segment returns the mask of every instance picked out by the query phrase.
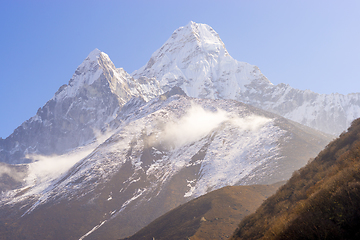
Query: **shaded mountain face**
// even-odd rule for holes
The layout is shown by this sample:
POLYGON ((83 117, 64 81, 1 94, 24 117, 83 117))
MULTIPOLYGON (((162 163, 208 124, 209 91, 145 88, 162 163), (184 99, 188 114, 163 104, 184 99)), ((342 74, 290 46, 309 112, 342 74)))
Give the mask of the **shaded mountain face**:
POLYGON ((360 235, 360 171, 360 119, 356 119, 352 124, 348 131, 331 143, 310 163, 298 171, 294 173, 293 177, 274 195, 265 201, 255 213, 246 218, 241 222, 232 239, 359 239, 360 235))
POLYGON ((146 100, 159 94, 162 93, 153 81, 141 84, 122 69, 116 69, 109 56, 95 48, 77 69, 67 85, 61 86, 52 99, 47 102, 43 107, 39 109, 36 115, 22 124, 7 139, 0 141, 0 158, 2 162, 15 163, 31 162, 33 159, 27 155, 37 154, 46 155, 63 154, 77 147, 86 145, 95 140, 98 135, 107 130, 109 123, 117 117, 123 105, 129 101, 133 96, 141 96, 146 100))
POLYGON ((63 85, 55 94, 53 98, 46 103, 43 107, 39 109, 36 115, 22 124, 5 140, 1 146, 1 161, 11 163, 18 163, 32 161, 26 158, 28 154, 43 154, 47 155, 56 154, 62 154, 70 149, 86 144, 94 138, 97 131, 101 131, 111 120, 115 118, 121 106, 130 99, 130 94, 125 85, 121 83, 126 80, 127 75, 121 76, 117 71, 106 54, 102 53, 98 50, 94 50, 76 70, 68 85, 63 85))
POLYGON ((273 194, 283 182, 270 185, 260 185, 238 186, 225 187, 211 192, 182 205, 172 210, 158 218, 132 236, 124 239, 130 240, 153 239, 189 239, 205 240, 216 239, 228 239, 238 226, 235 224, 249 214, 254 212, 257 208, 265 199, 273 194))
MULTIPOLYGON (((10 230, 5 235, 12 239, 22 239, 25 235, 31 239, 42 238, 50 232, 42 229, 52 229, 55 222, 59 222, 55 239, 98 239, 102 237, 113 239, 129 236, 169 210, 194 198, 225 186, 264 183, 271 183, 289 178, 292 172, 305 164, 311 156, 316 154, 329 140, 328 136, 273 114, 233 100, 194 99, 183 95, 173 95, 169 92, 146 103, 142 98, 133 98, 124 106, 118 115, 109 125, 117 127, 109 138, 90 152, 85 148, 64 155, 64 159, 57 159, 59 164, 85 152, 85 157, 71 168, 56 177, 48 178, 49 174, 57 174, 59 169, 42 176, 41 162, 46 163, 50 159, 42 159, 29 165, 30 172, 26 187, 4 194, 2 200, 2 217, 10 230), (24 226, 18 231, 11 231, 18 226, 24 226), (296 152, 307 153, 298 156, 296 152), (47 216, 57 220, 50 221, 47 216), (7 217, 8 211, 13 212, 7 217), (36 237, 30 233, 36 232, 36 237)), ((175 89, 173 93, 182 92, 175 89)))

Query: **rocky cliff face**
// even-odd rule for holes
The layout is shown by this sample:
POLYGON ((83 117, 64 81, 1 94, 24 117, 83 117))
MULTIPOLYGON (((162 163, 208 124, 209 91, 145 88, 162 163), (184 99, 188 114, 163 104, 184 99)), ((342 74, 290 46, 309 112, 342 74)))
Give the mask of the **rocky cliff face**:
POLYGON ((158 80, 162 89, 166 92, 175 86, 181 87, 188 96, 199 98, 221 99, 236 99, 245 89, 245 85, 249 84, 253 81, 258 81, 263 84, 271 84, 261 73, 258 68, 247 63, 237 61, 232 58, 227 51, 224 44, 216 32, 208 25, 191 22, 187 26, 177 29, 161 48, 154 52, 147 64, 132 74, 133 78, 145 77, 150 78, 154 78, 158 80))
POLYGON ((32 160, 26 158, 28 154, 42 154, 46 155, 57 154, 62 154, 71 150, 77 147, 85 145, 96 139, 96 134, 106 130, 109 123, 116 118, 122 107, 126 103, 134 96, 138 96, 144 93, 145 98, 159 93, 159 89, 153 90, 150 86, 145 89, 141 86, 146 86, 150 83, 145 83, 140 86, 139 80, 135 80, 122 69, 116 69, 114 65, 106 54, 95 49, 76 70, 73 76, 67 85, 61 86, 52 99, 47 102, 43 107, 39 109, 36 115, 22 124, 6 139, 0 143, 0 156, 2 162, 15 163, 28 162, 32 160))

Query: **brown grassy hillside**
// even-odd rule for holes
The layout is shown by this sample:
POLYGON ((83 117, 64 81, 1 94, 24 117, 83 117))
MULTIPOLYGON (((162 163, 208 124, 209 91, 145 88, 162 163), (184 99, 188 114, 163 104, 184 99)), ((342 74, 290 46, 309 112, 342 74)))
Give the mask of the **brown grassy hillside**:
POLYGON ((360 118, 353 122, 351 127, 337 139, 330 143, 313 161, 303 168, 295 172, 290 180, 278 190, 276 194, 267 199, 255 213, 247 217, 241 222, 232 239, 330 239, 360 239, 360 124, 360 118))
POLYGON ((180 206, 160 217, 138 232, 134 235, 126 239, 130 240, 153 239, 153 236, 156 240, 167 239, 185 239, 198 240, 221 239, 228 239, 237 227, 237 223, 247 215, 255 211, 258 206, 268 197, 274 193, 282 183, 270 185, 235 186, 222 188, 209 193, 180 206))

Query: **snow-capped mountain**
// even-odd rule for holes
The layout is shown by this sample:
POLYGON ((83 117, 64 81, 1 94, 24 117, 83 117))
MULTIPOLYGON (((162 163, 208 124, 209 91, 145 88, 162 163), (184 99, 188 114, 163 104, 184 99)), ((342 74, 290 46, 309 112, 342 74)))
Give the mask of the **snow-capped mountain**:
POLYGON ((26 154, 61 154, 93 140, 97 132, 104 131, 110 121, 115 118, 124 103, 134 96, 140 96, 147 101, 169 90, 174 86, 178 86, 189 96, 199 98, 222 99, 232 99, 246 103, 280 115, 300 123, 330 134, 337 135, 347 129, 352 120, 360 116, 360 94, 356 93, 347 95, 335 94, 328 95, 294 89, 288 85, 282 84, 274 86, 261 72, 258 67, 242 62, 238 62, 230 56, 219 36, 209 25, 190 22, 187 26, 177 29, 161 48, 154 53, 146 65, 130 75, 121 68, 116 68, 107 55, 95 49, 77 69, 68 85, 62 86, 51 100, 42 107, 34 117, 25 122, 19 127, 5 140, 0 140, 0 157, 2 162, 13 163, 30 161, 26 158, 26 154))
POLYGON ((65 171, 56 178, 48 178, 37 172, 36 164, 43 160, 30 164, 30 176, 27 180, 28 185, 18 190, 7 192, 2 199, 2 213, 6 214, 10 211, 16 212, 15 221, 3 216, 6 221, 25 226, 19 235, 9 233, 12 239, 21 238, 31 230, 35 232, 43 232, 39 227, 34 226, 34 219, 38 219, 35 224, 49 230, 54 221, 48 221, 44 214, 49 215, 57 222, 61 222, 55 239, 114 239, 132 234, 155 218, 182 203, 211 191, 228 185, 272 183, 289 178, 294 170, 302 166, 324 146, 330 139, 325 135, 276 115, 233 100, 219 100, 192 98, 188 97, 179 89, 175 89, 147 102, 139 97, 130 100, 110 124, 117 127, 111 136, 91 152, 79 148, 78 152, 65 154, 64 159, 70 159, 84 151, 87 155, 69 170, 65 171), (73 231, 64 231, 70 227, 73 231))
POLYGON ((36 115, 22 124, 7 139, 0 141, 0 158, 2 162, 13 163, 30 162, 26 155, 37 154, 43 154, 47 155, 56 154, 62 154, 74 148, 85 145, 94 140, 101 131, 106 131, 108 124, 114 119, 120 111, 123 105, 127 102, 134 96, 141 96, 146 100, 162 93, 162 90, 157 86, 156 81, 142 82, 139 85, 139 80, 135 80, 121 68, 116 69, 107 54, 95 49, 88 56, 84 61, 76 70, 69 83, 60 87, 51 100, 48 101, 43 107, 39 109, 36 115))
POLYGON ((348 128, 354 119, 360 117, 360 92, 346 95, 336 94, 318 94, 308 90, 304 91, 296 89, 284 84, 274 86, 261 72, 258 67, 234 59, 230 56, 218 34, 209 25, 190 22, 189 24, 176 30, 160 49, 154 52, 147 64, 132 74, 134 78, 145 77, 149 79, 153 78, 159 81, 162 88, 165 92, 175 85, 181 87, 187 95, 193 97, 217 99, 234 99, 275 113, 300 123, 330 134, 337 135, 348 128))
POLYGON ((258 81, 263 84, 271 84, 261 73, 257 68, 247 63, 239 62, 233 59, 227 51, 224 44, 216 32, 208 25, 191 22, 187 26, 177 29, 161 48, 154 53, 147 64, 132 74, 134 78, 144 77, 157 79, 161 87, 165 92, 176 86, 181 87, 188 96, 200 98, 221 99, 236 99, 244 91, 245 85, 249 84, 253 81, 258 81))
POLYGON ((170 209, 203 194, 227 185, 271 183, 289 178, 293 171, 305 165, 309 158, 313 157, 331 140, 331 136, 281 117, 277 113, 308 125, 334 133, 345 130, 347 122, 359 115, 358 94, 348 95, 321 95, 307 91, 300 91, 283 84, 275 86, 264 76, 256 66, 234 60, 229 54, 217 33, 207 25, 192 23, 175 31, 168 41, 152 55, 148 64, 130 75, 123 68, 116 68, 107 55, 95 49, 76 70, 68 84, 61 86, 52 99, 39 109, 36 115, 22 124, 7 139, 0 139, 0 160, 8 170, 0 172, 0 177, 9 176, 2 190, 15 189, 3 193, 0 202, 0 239, 44 239, 49 235, 54 239, 114 239, 130 235, 170 209))

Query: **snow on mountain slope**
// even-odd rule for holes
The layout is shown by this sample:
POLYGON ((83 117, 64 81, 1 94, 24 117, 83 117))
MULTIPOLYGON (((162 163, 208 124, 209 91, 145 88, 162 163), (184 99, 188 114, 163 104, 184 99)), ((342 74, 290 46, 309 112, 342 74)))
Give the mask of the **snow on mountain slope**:
POLYGON ((76 70, 68 85, 63 85, 49 102, 40 108, 36 115, 22 124, 6 139, 0 141, 0 161, 8 163, 29 162, 28 154, 62 154, 95 139, 94 131, 103 131, 117 115, 122 107, 131 97, 141 96, 146 102, 177 86, 181 87, 188 96, 194 97, 216 99, 234 99, 273 112, 290 119, 330 134, 337 135, 346 129, 352 120, 360 116, 360 93, 346 95, 336 94, 322 95, 308 91, 297 90, 285 84, 273 85, 260 71, 256 66, 234 60, 229 54, 217 33, 208 25, 191 22, 189 24, 176 30, 163 46, 152 55, 147 65, 136 71, 131 76, 121 68, 117 69, 106 54, 95 49, 76 70))
POLYGON ((248 85, 250 89, 245 92, 238 100, 278 114, 297 122, 333 135, 337 135, 346 130, 354 119, 360 117, 360 93, 355 93, 344 95, 336 93, 332 94, 320 94, 307 90, 304 91, 293 88, 285 84, 280 84, 272 87, 260 86, 254 83, 248 85))
POLYGON ((76 226, 71 233, 75 238, 68 235, 69 230, 59 234, 59 239, 96 239, 101 238, 114 239, 132 234, 155 218, 176 206, 198 196, 227 185, 262 183, 266 184, 289 178, 294 170, 303 165, 329 141, 328 137, 308 128, 301 129, 294 123, 278 116, 232 100, 195 99, 180 95, 165 94, 146 103, 142 98, 133 98, 110 124, 117 127, 116 132, 102 144, 58 178, 45 181, 46 185, 30 185, 18 190, 8 192, 2 198, 2 212, 6 213, 7 209, 22 215, 14 222, 25 226, 19 236, 29 230, 33 231, 38 228, 32 224, 33 219, 40 219, 42 226, 48 226, 44 214, 60 221, 66 216, 68 222, 62 222, 60 228, 66 229, 72 226, 76 226), (79 215, 84 221, 78 221, 79 215), (297 155, 297 151, 304 153, 297 155))
POLYGON ((30 239, 43 239, 49 232, 60 239, 77 239, 118 238, 132 234, 166 211, 204 193, 227 185, 248 184, 266 184, 289 178, 293 171, 305 165, 309 158, 314 156, 332 139, 327 135, 258 108, 274 112, 308 125, 332 133, 343 131, 350 120, 359 115, 359 95, 321 95, 308 91, 296 90, 285 84, 272 85, 256 66, 234 60, 228 53, 216 32, 208 26, 191 22, 187 26, 178 29, 160 49, 153 54, 147 65, 130 75, 120 68, 116 68, 107 55, 95 49, 77 69, 68 84, 61 87, 51 100, 40 109, 34 117, 25 122, 6 139, 0 141, 0 161, 11 163, 30 162, 21 166, 28 170, 24 187, 3 193, 1 198, 0 225, 0 238, 5 235, 10 239, 22 239, 30 233, 30 239), (258 107, 251 106, 237 101, 244 102, 258 107))
POLYGON ((249 64, 236 61, 228 54, 224 44, 216 32, 208 25, 191 22, 187 26, 182 27, 175 31, 165 44, 152 55, 148 64, 131 74, 135 79, 144 76, 157 79, 165 92, 176 86, 181 87, 187 95, 194 97, 217 99, 219 98, 230 99, 234 99, 244 90, 244 86, 252 81, 257 79, 269 84, 271 84, 261 73, 256 67, 249 64))
POLYGON ((337 135, 346 129, 355 118, 360 117, 360 93, 344 95, 338 94, 322 95, 308 91, 294 89, 287 85, 281 84, 274 86, 260 71, 258 67, 242 62, 238 62, 230 56, 218 34, 209 25, 190 22, 189 24, 176 30, 160 49, 154 52, 147 64, 131 74, 136 79, 144 76, 149 79, 154 78, 158 80, 162 89, 166 91, 175 86, 181 87, 188 96, 195 97, 217 99, 233 99, 247 103, 281 115, 295 121, 331 134, 337 135))
POLYGON ((60 87, 51 100, 50 100, 41 108, 40 108, 35 116, 26 121, 20 126, 7 139, 0 141, 0 161, 10 163, 19 163, 33 161, 30 155, 35 154, 49 155, 56 154, 62 154, 71 150, 79 146, 85 145, 94 140, 96 136, 97 132, 105 131, 111 121, 116 118, 122 107, 126 103, 134 96, 142 96, 146 101, 162 93, 155 80, 144 82, 133 78, 122 69, 116 69, 107 54, 106 54, 95 48, 76 70, 69 83, 60 87))

